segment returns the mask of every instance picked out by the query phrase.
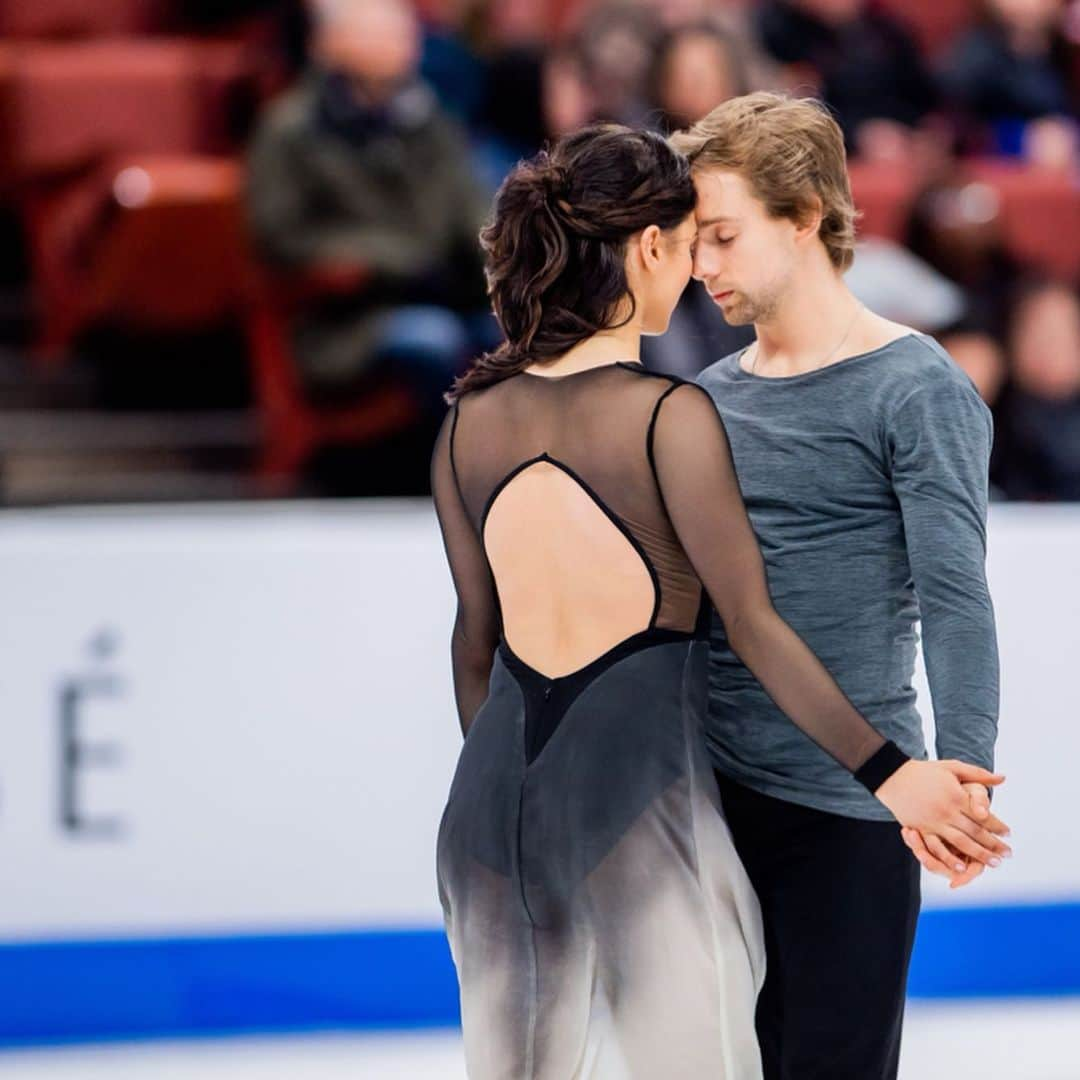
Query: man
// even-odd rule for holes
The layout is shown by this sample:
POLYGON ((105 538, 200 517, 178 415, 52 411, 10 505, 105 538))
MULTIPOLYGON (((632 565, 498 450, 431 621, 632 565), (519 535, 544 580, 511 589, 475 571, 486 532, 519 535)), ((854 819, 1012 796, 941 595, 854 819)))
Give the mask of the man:
POLYGON ((418 77, 420 31, 415 13, 405 0, 320 0, 313 4, 313 65, 306 79, 271 108, 256 133, 249 160, 249 209, 255 236, 268 259, 296 271, 331 271, 342 281, 352 269, 363 288, 327 299, 305 315, 296 331, 295 349, 309 395, 331 402, 347 399, 380 362, 411 376, 426 405, 441 416, 442 396, 471 350, 490 345, 495 337, 487 307, 478 232, 486 216, 488 199, 469 171, 468 144, 418 77))
MULTIPOLYGON (((989 414, 969 380, 933 340, 865 310, 841 278, 853 255, 855 222, 840 128, 820 104, 761 92, 726 102, 672 142, 691 159, 699 199, 694 273, 731 324, 754 324, 756 343, 705 368, 697 380, 710 392, 724 421, 746 503, 762 548, 775 607, 819 656, 860 711, 913 758, 926 758, 912 681, 919 616, 935 713, 937 754, 992 768, 998 705, 998 664, 992 607, 984 576, 987 467, 992 432, 989 414)), ((756 1018, 767 1080, 875 1080, 896 1077, 907 972, 920 902, 918 866, 905 846, 908 841, 926 867, 951 875, 954 887, 968 882, 981 870, 936 839, 898 830, 888 811, 783 716, 731 650, 722 624, 715 618, 711 644, 709 740, 730 828, 761 901, 766 928, 767 972, 756 1018)), ((972 785, 973 810, 996 833, 1007 831, 990 813, 987 789, 972 785)))

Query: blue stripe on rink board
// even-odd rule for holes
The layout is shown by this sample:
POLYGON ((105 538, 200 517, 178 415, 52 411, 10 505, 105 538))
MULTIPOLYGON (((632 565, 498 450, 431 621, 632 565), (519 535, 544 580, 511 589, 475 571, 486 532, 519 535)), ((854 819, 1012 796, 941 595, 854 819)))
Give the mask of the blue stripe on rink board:
MULTIPOLYGON (((450 1026, 459 1022, 455 975, 444 936, 438 930, 376 930, 339 933, 0 944, 0 1045, 13 1046, 89 1040, 200 1036, 233 1032, 450 1026)), ((929 999, 1080 994, 1080 902, 1059 904, 932 910, 923 912, 909 986, 911 998, 929 999)))
POLYGON ((908 986, 909 997, 922 999, 949 998, 983 998, 1080 994, 1080 902, 926 910, 921 915, 908 986))
POLYGON ((367 1027, 442 1026, 458 1024, 458 1000, 455 974, 442 930, 361 931, 357 932, 13 944, 0 946, 0 1044, 26 1044, 87 1039, 206 1035, 239 1031, 367 1027))

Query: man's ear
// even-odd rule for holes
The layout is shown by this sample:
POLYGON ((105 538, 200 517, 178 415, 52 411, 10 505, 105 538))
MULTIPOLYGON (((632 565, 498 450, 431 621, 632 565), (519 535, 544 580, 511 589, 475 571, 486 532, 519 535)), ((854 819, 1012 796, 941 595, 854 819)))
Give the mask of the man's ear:
POLYGON ((818 235, 823 218, 823 204, 819 195, 813 194, 802 209, 796 222, 796 236, 798 240, 804 240, 818 235))

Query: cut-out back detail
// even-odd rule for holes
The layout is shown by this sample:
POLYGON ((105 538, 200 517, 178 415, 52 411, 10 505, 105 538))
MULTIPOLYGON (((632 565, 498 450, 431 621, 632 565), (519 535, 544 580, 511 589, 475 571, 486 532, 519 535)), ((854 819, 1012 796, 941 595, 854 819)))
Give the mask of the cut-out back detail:
POLYGON ((590 487, 569 467, 545 453, 514 468, 494 489, 480 521, 485 549, 498 588, 504 637, 519 657, 548 679, 559 678, 579 670, 627 638, 654 626, 660 600, 659 579, 640 543, 590 487))
POLYGON ((432 463, 432 489, 460 604, 452 647, 456 695, 464 729, 485 698, 494 650, 510 625, 516 651, 536 672, 572 672, 636 632, 656 628, 691 635, 700 625, 702 586, 719 612, 732 647, 780 708, 819 745, 855 774, 887 741, 857 712, 814 655, 771 607, 761 554, 743 504, 726 435, 713 402, 701 387, 620 362, 574 373, 574 378, 512 377, 464 396, 452 409, 438 439, 432 463), (611 556, 603 566, 588 562, 579 581, 596 576, 576 608, 564 587, 575 576, 569 569, 590 542, 611 556), (611 596, 620 583, 637 594, 605 625, 602 612, 587 610, 596 597, 611 596), (545 477, 547 488, 532 491, 538 505, 512 505, 514 485, 545 477), (559 557, 533 559, 545 539, 529 531, 542 518, 559 557), (642 600, 646 574, 627 559, 632 553, 648 571, 653 585, 651 615, 642 600), (530 599, 548 612, 530 627, 526 612, 530 599), (557 502, 577 509, 578 518, 559 519, 557 502), (505 519, 495 504, 507 499, 505 519), (535 635, 543 625, 546 641, 535 635))

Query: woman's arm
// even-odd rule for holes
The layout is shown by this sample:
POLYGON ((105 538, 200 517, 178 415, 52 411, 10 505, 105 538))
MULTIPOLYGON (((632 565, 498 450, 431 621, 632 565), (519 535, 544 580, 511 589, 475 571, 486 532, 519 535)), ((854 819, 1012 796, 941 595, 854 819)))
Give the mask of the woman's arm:
POLYGON ((495 587, 481 542, 466 512, 457 482, 453 452, 453 437, 458 418, 459 404, 455 404, 448 413, 437 437, 431 463, 431 484, 435 507, 457 597, 457 611, 451 639, 451 655, 454 686, 460 725, 464 735, 487 695, 494 654, 500 632, 500 618, 495 587))
POLYGON ((1003 846, 965 813, 970 803, 960 781, 1001 782, 993 773, 960 762, 914 762, 881 735, 854 707, 816 656, 774 609, 768 590, 764 563, 742 499, 726 434, 713 402, 703 387, 678 383, 659 403, 649 448, 659 488, 676 533, 723 622, 731 647, 783 713, 890 808, 901 823, 944 836, 970 855, 988 860, 1003 846))

